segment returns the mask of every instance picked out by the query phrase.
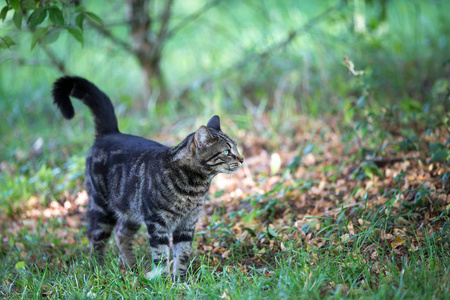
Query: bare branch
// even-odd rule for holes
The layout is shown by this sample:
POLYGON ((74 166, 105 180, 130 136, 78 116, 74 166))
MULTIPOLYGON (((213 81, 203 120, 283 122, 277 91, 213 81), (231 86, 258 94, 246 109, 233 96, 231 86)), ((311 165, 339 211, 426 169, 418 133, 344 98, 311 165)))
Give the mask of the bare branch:
POLYGON ((169 22, 171 16, 171 12, 173 1, 174 0, 167 0, 165 7, 162 14, 161 15, 161 22, 160 29, 158 35, 158 41, 159 43, 164 42, 165 37, 168 30, 167 31, 167 26, 169 22))
POLYGON ((62 74, 67 74, 67 72, 64 61, 60 59, 57 58, 55 54, 52 50, 45 46, 42 46, 42 48, 46 54, 49 58, 53 66, 57 68, 62 74))
POLYGON ((217 5, 224 0, 213 0, 203 6, 202 8, 188 16, 182 20, 171 29, 167 34, 166 39, 167 39, 175 35, 178 31, 191 22, 192 22, 198 18, 207 11, 217 5))
POLYGON ((235 69, 241 68, 247 64, 250 60, 262 59, 266 57, 276 51, 285 47, 293 41, 300 33, 308 31, 312 26, 324 21, 326 16, 328 16, 331 12, 336 11, 344 7, 346 3, 342 1, 336 5, 329 8, 317 16, 309 20, 302 26, 296 29, 291 31, 284 40, 271 46, 267 48, 263 51, 257 54, 248 56, 243 59, 230 67, 221 73, 227 73, 235 69))
POLYGON ((116 37, 112 34, 110 30, 107 29, 103 26, 101 26, 89 20, 88 21, 89 25, 102 35, 110 40, 124 50, 129 53, 133 55, 135 55, 134 51, 132 50, 132 46, 128 43, 116 37))
MULTIPOLYGON (((201 86, 207 82, 213 79, 221 76, 224 77, 248 64, 250 61, 261 60, 272 54, 278 50, 283 48, 290 44, 300 33, 308 31, 311 27, 325 20, 326 18, 331 12, 338 11, 344 7, 345 7, 346 3, 345 1, 340 1, 339 3, 329 8, 320 14, 313 18, 312 18, 300 27, 288 33, 288 34, 284 39, 279 42, 268 47, 264 50, 258 53, 245 56, 244 58, 231 65, 231 66, 220 71, 201 80, 196 86, 201 86)), ((183 94, 187 92, 191 89, 191 85, 186 87, 180 91, 180 94, 183 94)), ((221 0, 216 0, 214 2, 218 2, 221 0)))

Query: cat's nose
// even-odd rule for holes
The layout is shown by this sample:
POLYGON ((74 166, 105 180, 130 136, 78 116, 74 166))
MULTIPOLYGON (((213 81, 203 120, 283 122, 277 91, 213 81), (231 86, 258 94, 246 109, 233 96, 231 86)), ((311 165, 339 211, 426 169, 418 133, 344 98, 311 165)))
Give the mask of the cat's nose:
POLYGON ((238 155, 237 157, 238 161, 242 164, 244 160, 244 158, 242 156, 238 155))

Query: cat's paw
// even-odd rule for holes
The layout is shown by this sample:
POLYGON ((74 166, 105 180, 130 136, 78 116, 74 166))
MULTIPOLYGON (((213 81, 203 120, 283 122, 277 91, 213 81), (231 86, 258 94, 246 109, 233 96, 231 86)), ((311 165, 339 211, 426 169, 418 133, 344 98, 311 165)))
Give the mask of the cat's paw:
POLYGON ((169 276, 169 272, 167 267, 156 267, 151 271, 145 274, 145 275, 148 280, 151 280, 159 278, 164 278, 169 276))

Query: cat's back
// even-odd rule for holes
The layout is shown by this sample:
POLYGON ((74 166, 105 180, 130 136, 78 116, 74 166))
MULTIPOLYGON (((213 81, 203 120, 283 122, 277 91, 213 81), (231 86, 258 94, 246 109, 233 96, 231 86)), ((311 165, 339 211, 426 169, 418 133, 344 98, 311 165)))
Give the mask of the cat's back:
POLYGON ((101 190, 104 195, 108 194, 113 186, 119 187, 125 184, 129 181, 137 181, 141 174, 141 170, 160 168, 161 163, 165 160, 167 146, 161 144, 157 142, 140 137, 126 134, 116 133, 112 133, 95 140, 94 144, 89 151, 86 160, 86 169, 87 181, 91 182, 95 189, 101 190))
POLYGON ((165 150, 169 148, 169 147, 161 144, 152 140, 150 140, 137 136, 126 134, 116 133, 106 135, 99 139, 97 139, 92 147, 94 149, 101 150, 109 152, 114 152, 118 151, 132 155, 137 154, 144 152, 153 152, 157 153, 165 150))

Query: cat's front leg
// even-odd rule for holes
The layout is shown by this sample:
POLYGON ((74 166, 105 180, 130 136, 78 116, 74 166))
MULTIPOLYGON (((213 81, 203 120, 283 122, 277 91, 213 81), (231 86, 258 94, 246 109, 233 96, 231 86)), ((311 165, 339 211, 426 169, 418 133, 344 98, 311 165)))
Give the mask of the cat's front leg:
POLYGON ((182 277, 186 275, 189 264, 189 256, 191 252, 192 247, 192 243, 196 224, 198 217, 194 216, 192 219, 178 227, 173 234, 173 254, 174 258, 173 273, 175 279, 182 277))
POLYGON ((169 229, 156 222, 147 222, 147 230, 148 230, 150 246, 152 257, 154 267, 152 271, 146 274, 147 278, 151 279, 157 276, 167 276, 170 272, 168 267, 170 251, 169 246, 169 239, 170 233, 169 229))
MULTIPOLYGON (((191 252, 192 246, 192 239, 188 241, 183 241, 176 243, 174 242, 173 249, 174 257, 173 274, 175 279, 186 276, 188 265, 189 267, 189 256, 191 252)), ((193 236, 193 231, 192 229, 192 234, 189 235, 193 236)), ((174 237, 174 241, 175 241, 175 235, 174 237)))

